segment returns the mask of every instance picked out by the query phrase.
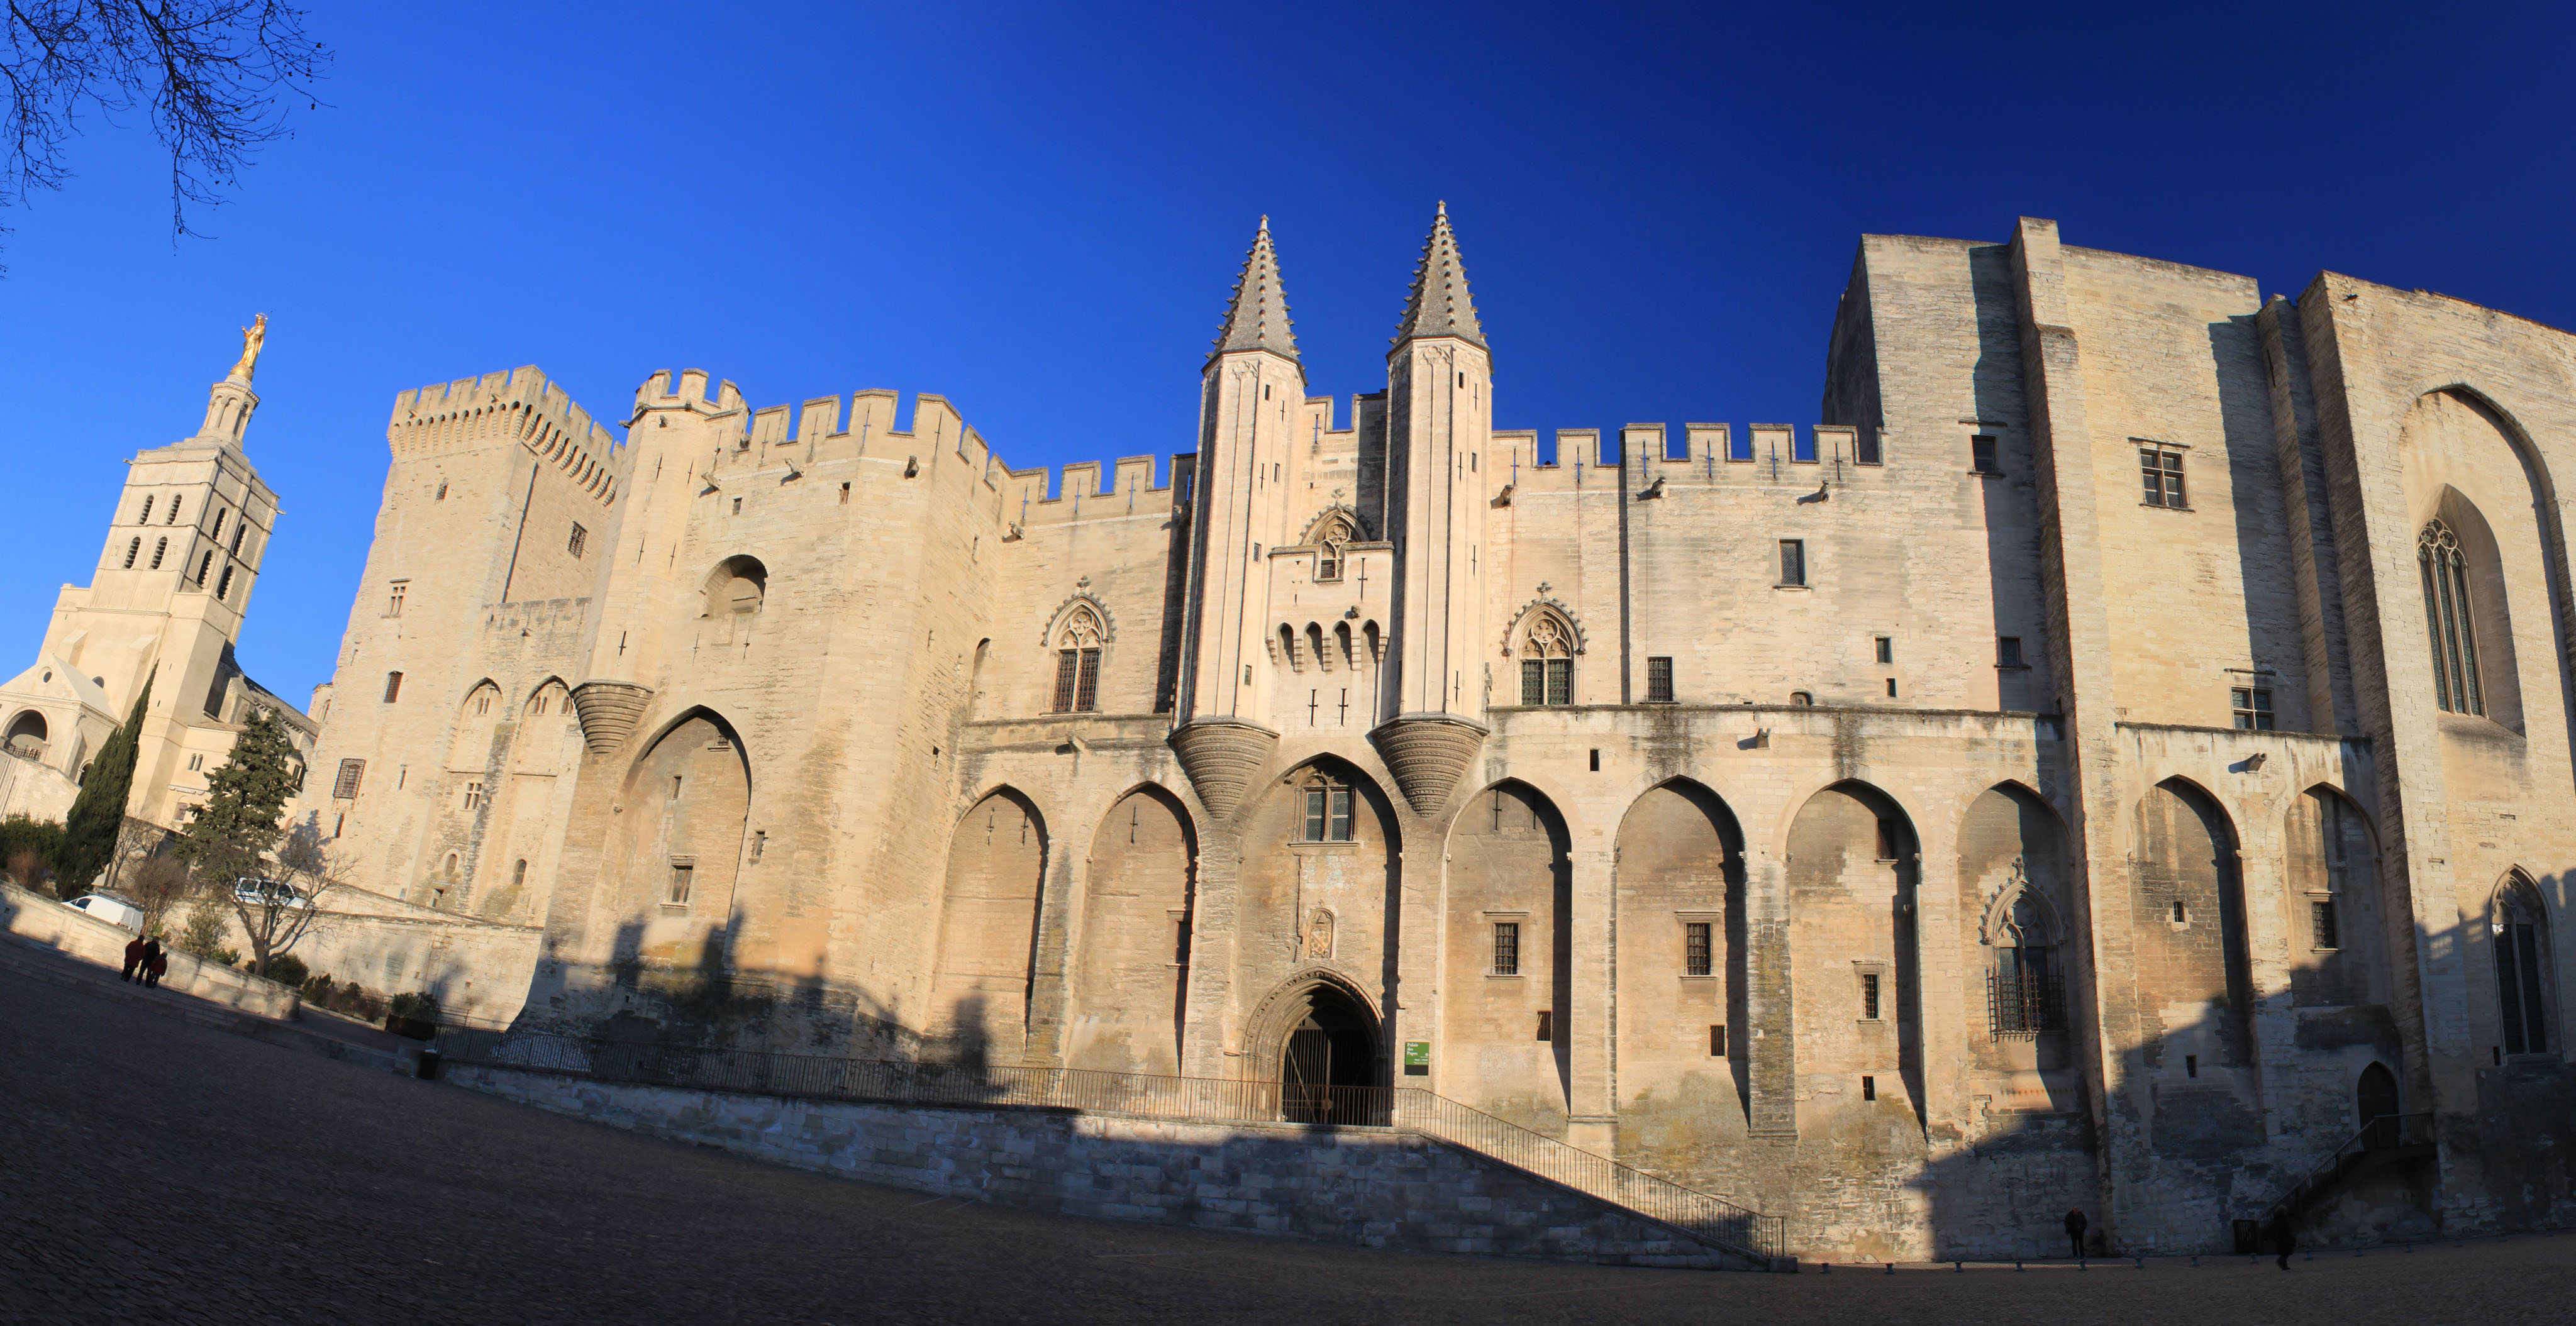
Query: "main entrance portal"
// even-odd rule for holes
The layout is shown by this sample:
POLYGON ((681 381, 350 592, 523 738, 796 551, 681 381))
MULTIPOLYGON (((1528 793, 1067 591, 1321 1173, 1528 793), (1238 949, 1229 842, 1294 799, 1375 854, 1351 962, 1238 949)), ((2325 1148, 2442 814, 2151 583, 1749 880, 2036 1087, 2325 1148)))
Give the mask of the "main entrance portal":
POLYGON ((1377 1029, 1368 1011, 1344 992, 1328 984, 1319 984, 1304 994, 1305 1016, 1290 1029, 1279 1057, 1282 1116, 1290 1122, 1328 1124, 1384 1124, 1388 1116, 1388 1094, 1382 1083, 1377 1029))

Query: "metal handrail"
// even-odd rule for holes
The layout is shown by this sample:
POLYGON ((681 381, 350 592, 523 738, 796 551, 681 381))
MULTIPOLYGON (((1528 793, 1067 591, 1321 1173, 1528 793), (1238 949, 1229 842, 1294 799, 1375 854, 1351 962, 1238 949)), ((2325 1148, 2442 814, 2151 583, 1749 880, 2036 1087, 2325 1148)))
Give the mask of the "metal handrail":
POLYGON ((1787 1256, 1785 1221, 1693 1190, 1419 1088, 1321 1086, 1029 1066, 848 1059, 447 1027, 435 1039, 442 1060, 451 1064, 525 1069, 665 1087, 871 1103, 1009 1107, 1103 1112, 1173 1120, 1399 1128, 1449 1143, 1766 1261, 1787 1256))
POLYGON ((2262 1224, 2269 1227, 2283 1215, 2296 1210, 2321 1187, 2324 1180, 2356 1154, 2404 1146, 2431 1144, 2431 1111, 2375 1116, 2294 1184, 2263 1213, 2262 1224))

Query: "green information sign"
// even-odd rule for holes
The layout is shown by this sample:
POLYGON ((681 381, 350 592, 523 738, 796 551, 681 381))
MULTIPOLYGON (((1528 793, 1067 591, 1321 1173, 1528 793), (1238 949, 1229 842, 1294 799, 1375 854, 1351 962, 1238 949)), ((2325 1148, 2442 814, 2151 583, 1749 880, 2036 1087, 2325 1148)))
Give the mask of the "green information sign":
POLYGON ((1430 1041, 1407 1041, 1404 1050, 1404 1063, 1407 1067, 1428 1066, 1430 1059, 1430 1041))

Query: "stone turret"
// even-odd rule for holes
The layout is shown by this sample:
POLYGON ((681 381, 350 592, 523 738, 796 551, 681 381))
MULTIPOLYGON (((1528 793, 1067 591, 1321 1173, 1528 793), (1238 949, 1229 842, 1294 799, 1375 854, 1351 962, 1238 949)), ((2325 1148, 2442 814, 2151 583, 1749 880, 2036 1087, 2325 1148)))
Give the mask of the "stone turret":
POLYGON ((1192 496, 1191 586, 1187 647, 1178 707, 1183 722, 1170 739, 1204 805, 1221 817, 1229 817, 1279 738, 1276 731, 1253 716, 1268 713, 1272 669, 1253 664, 1269 615, 1269 579, 1261 556, 1292 539, 1290 493, 1298 487, 1286 470, 1300 462, 1291 419, 1307 395, 1273 243, 1264 216, 1236 284, 1224 326, 1204 371, 1197 487, 1192 496))
POLYGON ((1382 723, 1371 734, 1412 806, 1425 814, 1444 804, 1489 732, 1482 719, 1487 699, 1483 611, 1486 526, 1491 497, 1503 480, 1483 470, 1492 430, 1490 355, 1475 312, 1458 246, 1443 204, 1435 216, 1389 358, 1388 427, 1388 534, 1398 545, 1392 685, 1384 689, 1382 723))

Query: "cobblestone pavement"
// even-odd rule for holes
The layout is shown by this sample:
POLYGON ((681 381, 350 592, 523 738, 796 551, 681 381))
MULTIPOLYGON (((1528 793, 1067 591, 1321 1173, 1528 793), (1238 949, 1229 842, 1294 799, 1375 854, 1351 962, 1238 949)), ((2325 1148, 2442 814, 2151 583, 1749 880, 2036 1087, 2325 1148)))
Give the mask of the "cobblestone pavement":
POLYGON ((2290 1274, 2238 1259, 2073 1268, 1736 1275, 1372 1253, 1329 1245, 1047 1216, 803 1173, 539 1113, 465 1091, 301 1054, 0 970, 0 1321, 303 1322, 1372 1322, 2009 1323, 2134 1322, 2565 1322, 2576 1313, 2576 1235, 2298 1261, 2290 1274))

